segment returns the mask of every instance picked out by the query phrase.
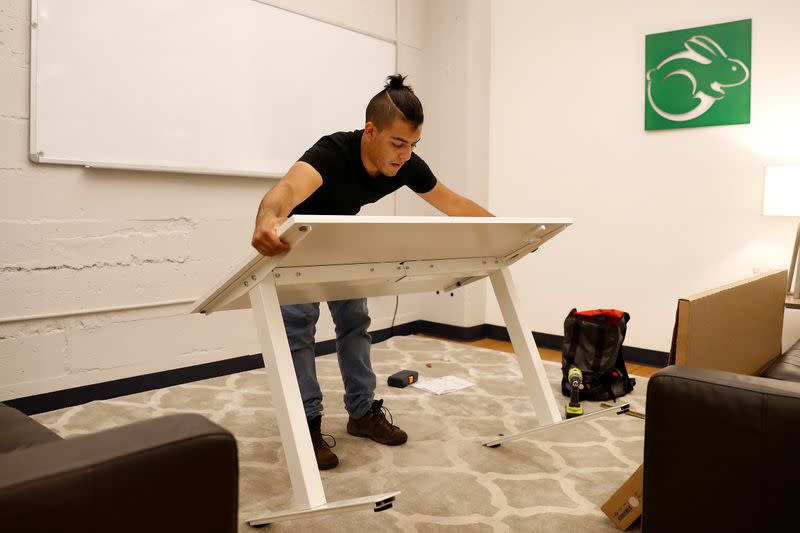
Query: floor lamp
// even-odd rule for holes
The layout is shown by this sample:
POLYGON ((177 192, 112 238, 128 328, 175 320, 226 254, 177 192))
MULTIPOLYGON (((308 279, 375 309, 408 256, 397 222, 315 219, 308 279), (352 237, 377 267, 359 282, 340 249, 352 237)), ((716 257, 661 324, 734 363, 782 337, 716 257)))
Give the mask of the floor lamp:
MULTIPOLYGON (((767 166, 765 170, 765 181, 763 209, 763 216, 779 216, 800 217, 800 166, 767 166)), ((795 299, 800 298, 800 266, 798 262, 800 254, 800 224, 799 222, 789 270, 789 292, 795 299)))

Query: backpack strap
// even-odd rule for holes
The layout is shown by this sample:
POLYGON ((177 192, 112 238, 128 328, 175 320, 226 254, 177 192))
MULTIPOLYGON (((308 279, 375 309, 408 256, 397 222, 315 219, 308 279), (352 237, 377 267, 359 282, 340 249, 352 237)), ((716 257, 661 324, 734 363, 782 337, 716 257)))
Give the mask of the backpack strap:
MULTIPOLYGON (((622 394, 627 394, 633 390, 636 380, 632 380, 628 374, 623 354, 624 348, 624 341, 627 323, 631 315, 626 312, 622 312, 622 315, 617 323, 621 334, 620 346, 615 359, 614 366, 615 370, 619 373, 624 393, 622 394)), ((608 389, 613 400, 616 401, 616 395, 610 382, 608 389)))
MULTIPOLYGON (((574 364, 576 349, 577 351, 577 344, 580 332, 580 320, 575 319, 572 326, 572 332, 570 345, 568 351, 565 353, 562 352, 562 370, 565 377, 570 369, 570 364, 574 364)), ((574 307, 568 315, 567 319, 575 317, 577 311, 574 307)))
POLYGON ((591 370, 596 373, 601 373, 601 365, 603 358, 604 346, 606 339, 606 330, 610 326, 605 316, 601 314, 601 319, 596 322, 599 327, 597 328, 598 334, 594 348, 594 357, 591 370))
POLYGON ((635 381, 632 381, 628 374, 623 355, 623 346, 620 346, 615 364, 615 367, 619 372, 622 378, 623 386, 626 393, 633 390, 635 381))
MULTIPOLYGON (((626 393, 632 391, 636 382, 630 378, 628 374, 623 355, 623 347, 621 344, 618 356, 618 361, 616 365, 623 378, 623 383, 626 393)), ((621 320, 627 330, 627 324, 630 319, 630 315, 626 312, 624 312, 621 320)), ((623 343, 625 336, 623 333, 623 343)))

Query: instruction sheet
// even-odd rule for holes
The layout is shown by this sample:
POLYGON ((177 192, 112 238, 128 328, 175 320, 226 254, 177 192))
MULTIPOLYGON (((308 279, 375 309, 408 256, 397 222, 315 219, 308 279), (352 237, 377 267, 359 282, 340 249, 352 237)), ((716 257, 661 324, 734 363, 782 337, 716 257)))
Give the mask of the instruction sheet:
POLYGON ((432 393, 438 395, 454 392, 472 386, 473 383, 457 377, 455 376, 444 376, 444 377, 429 379, 424 379, 413 384, 412 387, 418 388, 432 393))

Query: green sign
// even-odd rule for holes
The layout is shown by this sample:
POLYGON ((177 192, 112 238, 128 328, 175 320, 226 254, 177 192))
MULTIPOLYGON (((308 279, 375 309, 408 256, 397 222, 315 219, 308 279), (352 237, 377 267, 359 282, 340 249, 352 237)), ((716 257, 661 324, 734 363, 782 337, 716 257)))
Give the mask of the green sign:
POLYGON ((653 130, 750 123, 751 48, 752 20, 747 20, 648 35, 646 41, 645 130, 653 130))

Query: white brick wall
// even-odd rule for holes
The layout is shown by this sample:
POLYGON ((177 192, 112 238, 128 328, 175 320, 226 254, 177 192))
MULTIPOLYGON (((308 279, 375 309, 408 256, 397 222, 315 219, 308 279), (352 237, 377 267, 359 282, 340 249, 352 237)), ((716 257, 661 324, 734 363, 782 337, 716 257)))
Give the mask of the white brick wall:
MULTIPOLYGON (((511 216, 534 212, 544 216, 573 216, 576 223, 533 259, 515 264, 519 290, 531 301, 529 318, 536 331, 562 333, 564 318, 571 308, 618 307, 632 314, 625 345, 669 351, 678 298, 753 275, 753 268, 788 268, 797 220, 761 216, 765 164, 800 164, 797 125, 800 121, 799 72, 794 66, 800 46, 800 4, 795 0, 700 2, 685 0, 660 3, 623 0, 612 2, 531 2, 524 0, 491 2, 492 42, 490 177, 492 206, 511 216), (751 124, 644 132, 645 35, 752 18, 751 124)), ((784 340, 800 337, 800 312, 787 310, 784 340)), ((489 305, 486 320, 499 324, 502 319, 498 306, 489 305)))
MULTIPOLYGON (((75 314, 69 312, 150 304, 195 298, 227 272, 247 252, 254 214, 260 199, 273 182, 258 179, 91 169, 73 166, 35 165, 28 160, 30 45, 30 0, 0 0, 0 401, 9 399, 260 352, 249 311, 235 311, 207 317, 185 315, 187 305, 172 305, 125 311, 75 314), (67 313, 53 318, 14 321, 15 318, 67 313)), ((347 0, 336 7, 334 21, 391 38, 395 30, 395 0, 347 0)), ((407 30, 400 51, 400 70, 411 75, 423 99, 429 66, 424 63, 422 30, 407 30)), ((425 28, 426 3, 422 0, 399 0, 403 24, 425 28)), ((381 298, 370 302, 375 329, 390 326, 395 299, 381 298)), ((300 1, 298 11, 323 18, 332 16, 329 2, 300 1)), ((396 322, 400 324, 420 317, 415 305, 401 305, 396 322)), ((387 199, 366 211, 371 214, 394 214, 394 199, 387 199)), ((317 340, 333 337, 329 318, 324 312, 317 340)), ((450 179, 448 184, 459 190, 459 181, 450 179)))

